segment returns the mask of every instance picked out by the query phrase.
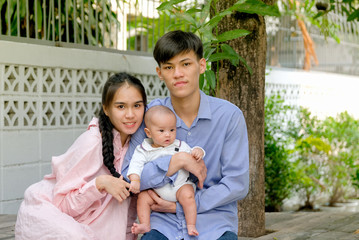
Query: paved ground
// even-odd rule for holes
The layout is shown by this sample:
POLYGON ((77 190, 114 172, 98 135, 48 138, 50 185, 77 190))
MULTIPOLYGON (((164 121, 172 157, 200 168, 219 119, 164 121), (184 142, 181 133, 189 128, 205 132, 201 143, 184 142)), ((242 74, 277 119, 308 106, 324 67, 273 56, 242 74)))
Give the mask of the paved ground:
POLYGON ((0 215, 0 240, 10 239, 14 239, 14 227, 16 219, 16 215, 0 215))
MULTIPOLYGON (((263 240, 308 240, 306 239, 315 240, 340 240, 359 239, 359 234, 354 233, 359 229, 359 213, 339 212, 334 213, 326 212, 282 212, 278 213, 266 213, 266 229, 273 232, 267 235, 256 238, 246 238, 240 237, 239 240, 250 240, 254 239, 263 240)), ((14 239, 14 227, 16 219, 16 215, 0 215, 0 240, 14 239)))
MULTIPOLYGON (((359 239, 359 234, 354 233, 359 229, 359 213, 347 213, 316 212, 282 212, 278 213, 266 213, 266 229, 275 232, 261 237, 255 238, 259 240, 305 240, 309 239, 322 240, 340 240, 359 239)), ((242 240, 249 239, 254 239, 254 238, 238 238, 242 240)))

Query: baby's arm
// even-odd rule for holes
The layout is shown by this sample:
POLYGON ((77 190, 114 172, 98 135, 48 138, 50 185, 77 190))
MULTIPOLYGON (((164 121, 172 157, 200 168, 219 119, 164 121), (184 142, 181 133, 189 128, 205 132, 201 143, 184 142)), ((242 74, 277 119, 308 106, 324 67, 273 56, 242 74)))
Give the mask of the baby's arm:
POLYGON ((197 146, 193 148, 192 147, 191 154, 198 162, 201 158, 202 160, 205 155, 205 153, 204 149, 200 148, 202 147, 197 147, 197 146))
POLYGON ((140 180, 141 176, 144 166, 147 161, 145 154, 145 152, 141 150, 141 145, 138 145, 134 153, 130 162, 129 167, 127 172, 127 176, 130 181, 130 191, 135 194, 140 192, 140 180))
POLYGON ((136 174, 132 174, 128 176, 130 177, 129 178, 131 182, 130 181, 130 186, 129 191, 130 191, 135 194, 139 193, 140 191, 140 176, 136 174))

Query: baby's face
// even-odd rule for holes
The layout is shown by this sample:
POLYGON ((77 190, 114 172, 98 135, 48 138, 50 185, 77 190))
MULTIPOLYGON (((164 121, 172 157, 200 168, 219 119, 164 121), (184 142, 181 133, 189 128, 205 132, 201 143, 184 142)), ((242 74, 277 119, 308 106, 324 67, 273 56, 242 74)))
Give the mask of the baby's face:
POLYGON ((158 115, 155 115, 153 120, 151 121, 152 125, 146 127, 149 129, 150 135, 149 137, 152 138, 153 142, 153 147, 166 147, 172 144, 176 138, 176 119, 174 115, 168 114, 162 114, 158 115))

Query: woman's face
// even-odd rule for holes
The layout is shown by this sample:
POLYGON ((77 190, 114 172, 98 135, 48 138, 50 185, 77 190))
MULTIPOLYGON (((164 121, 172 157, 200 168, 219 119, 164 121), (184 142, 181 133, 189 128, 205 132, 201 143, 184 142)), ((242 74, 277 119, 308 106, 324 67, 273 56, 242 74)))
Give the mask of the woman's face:
POLYGON ((121 136, 121 140, 122 144, 124 144, 128 136, 136 132, 143 120, 144 112, 144 104, 142 96, 140 92, 136 87, 127 84, 123 84, 116 92, 112 101, 109 106, 103 106, 105 114, 109 117, 111 122, 116 130, 120 132, 121 136))

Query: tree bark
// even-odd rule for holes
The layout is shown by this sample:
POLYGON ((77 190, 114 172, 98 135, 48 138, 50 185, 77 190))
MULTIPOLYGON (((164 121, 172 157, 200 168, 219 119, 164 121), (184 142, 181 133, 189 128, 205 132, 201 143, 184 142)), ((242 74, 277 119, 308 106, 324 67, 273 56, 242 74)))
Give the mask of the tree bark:
MULTIPOLYGON (((266 34, 264 17, 254 14, 248 14, 238 12, 222 19, 218 26, 218 34, 231 30, 238 29, 245 29, 252 32, 245 37, 233 40, 228 43, 239 55, 245 59, 253 71, 252 76, 248 70, 242 63, 237 67, 232 66, 229 61, 223 61, 219 67, 219 86, 216 93, 217 97, 226 99, 238 106, 243 111, 247 125, 249 144, 250 171, 249 192, 246 198, 238 202, 239 232, 238 236, 251 237, 257 237, 265 234, 265 202, 264 143, 264 111, 266 51, 266 34)), ((234 4, 237 0, 222 0, 217 2, 216 7, 218 12, 228 8, 234 4)), ((216 68, 216 66, 211 67, 216 68)))

